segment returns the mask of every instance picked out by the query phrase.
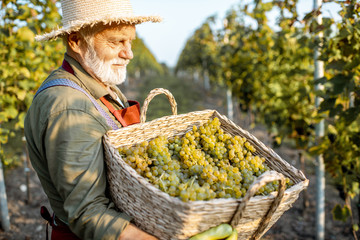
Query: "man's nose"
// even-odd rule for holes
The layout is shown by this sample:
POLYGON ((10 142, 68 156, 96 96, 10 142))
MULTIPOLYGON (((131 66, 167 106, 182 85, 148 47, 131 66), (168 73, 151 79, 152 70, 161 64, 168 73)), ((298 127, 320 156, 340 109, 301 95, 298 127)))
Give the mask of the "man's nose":
POLYGON ((123 49, 121 49, 119 53, 119 57, 125 59, 129 59, 129 60, 133 59, 133 54, 132 50, 131 45, 132 44, 129 43, 125 44, 123 49))

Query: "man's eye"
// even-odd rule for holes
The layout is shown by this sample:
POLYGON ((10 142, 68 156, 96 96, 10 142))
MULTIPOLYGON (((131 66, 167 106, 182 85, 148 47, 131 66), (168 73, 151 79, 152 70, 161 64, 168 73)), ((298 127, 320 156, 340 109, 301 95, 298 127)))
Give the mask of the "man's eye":
MULTIPOLYGON (((124 45, 128 43, 127 42, 126 40, 111 40, 113 41, 109 41, 111 45, 112 44, 114 46, 124 45)), ((131 46, 132 41, 128 41, 128 42, 131 46)))
POLYGON ((122 41, 114 40, 109 42, 114 45, 118 45, 122 43, 122 41))

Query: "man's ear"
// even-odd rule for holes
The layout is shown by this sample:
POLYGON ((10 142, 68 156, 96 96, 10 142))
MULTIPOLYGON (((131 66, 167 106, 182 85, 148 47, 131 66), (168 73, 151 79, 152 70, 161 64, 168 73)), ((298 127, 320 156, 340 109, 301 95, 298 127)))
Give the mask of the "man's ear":
POLYGON ((73 32, 68 35, 68 37, 67 42, 69 47, 70 47, 72 51, 76 53, 81 54, 81 47, 82 49, 84 44, 84 40, 83 38, 79 32, 73 32))

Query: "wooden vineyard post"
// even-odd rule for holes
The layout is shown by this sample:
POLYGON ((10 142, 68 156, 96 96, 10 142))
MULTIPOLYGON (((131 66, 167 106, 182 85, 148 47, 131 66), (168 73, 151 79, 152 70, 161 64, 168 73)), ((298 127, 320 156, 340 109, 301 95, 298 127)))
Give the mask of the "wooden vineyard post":
POLYGON ((232 91, 230 86, 228 86, 226 91, 227 101, 227 115, 230 120, 234 121, 234 115, 233 106, 232 95, 232 91))
POLYGON ((5 231, 9 231, 10 229, 10 223, 8 211, 7 200, 6 190, 5 186, 5 182, 4 178, 2 161, 0 161, 0 201, 1 219, 1 225, 3 230, 5 231))
MULTIPOLYGON (((316 240, 325 240, 325 168, 323 156, 321 153, 320 155, 316 156, 316 211, 316 240)), ((314 79, 318 79, 324 77, 324 62, 319 60, 320 52, 320 46, 316 47, 314 53, 314 63, 315 67, 314 74, 314 79)), ((321 120, 316 126, 316 138, 319 139, 324 136, 324 120, 321 120)), ((314 0, 314 11, 320 8, 322 4, 322 0, 314 0)), ((322 100, 320 97, 316 97, 315 102, 316 108, 319 108, 320 104, 322 100)), ((320 13, 316 18, 318 24, 322 26, 322 16, 320 13)), ((323 32, 320 31, 316 38, 321 43, 323 35, 323 32)), ((317 90, 323 89, 323 85, 317 84, 314 88, 317 90)))

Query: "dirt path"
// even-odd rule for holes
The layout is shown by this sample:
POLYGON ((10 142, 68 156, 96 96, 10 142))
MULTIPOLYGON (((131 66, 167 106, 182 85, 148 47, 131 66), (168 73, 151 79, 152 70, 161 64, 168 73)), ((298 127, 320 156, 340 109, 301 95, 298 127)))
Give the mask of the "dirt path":
POLYGON ((27 193, 24 189, 26 181, 25 174, 23 168, 18 168, 7 172, 5 177, 10 223, 10 231, 6 232, 0 231, 0 240, 36 240, 45 239, 46 223, 40 216, 40 206, 49 206, 46 196, 41 187, 38 179, 34 171, 30 171, 30 202, 28 202, 27 193))

